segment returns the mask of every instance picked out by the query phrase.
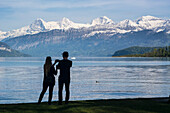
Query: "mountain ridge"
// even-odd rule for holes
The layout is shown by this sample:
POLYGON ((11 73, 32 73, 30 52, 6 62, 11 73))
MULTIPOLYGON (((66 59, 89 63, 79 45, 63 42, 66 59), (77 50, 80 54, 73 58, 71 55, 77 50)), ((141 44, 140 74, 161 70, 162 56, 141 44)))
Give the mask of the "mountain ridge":
POLYGON ((68 30, 54 30, 47 32, 42 32, 37 34, 31 35, 27 35, 9 39, 4 42, 8 44, 9 45, 14 49, 18 50, 24 53, 29 54, 33 56, 57 56, 64 51, 69 51, 70 55, 73 56, 112 56, 112 52, 113 53, 118 50, 133 46, 141 46, 150 47, 170 45, 170 35, 165 33, 164 31, 156 33, 151 30, 147 30, 135 32, 131 32, 123 34, 120 34, 110 35, 107 33, 102 33, 91 35, 93 36, 83 37, 83 35, 88 33, 92 31, 90 29, 89 31, 82 29, 83 30, 74 29, 70 29, 68 30))
MULTIPOLYGON (((66 30, 74 28, 75 29, 96 29, 96 31, 99 29, 103 29, 102 32, 99 31, 99 33, 101 33, 106 31, 112 33, 112 35, 114 35, 118 33, 125 33, 133 31, 137 31, 148 30, 153 30, 154 32, 167 31, 165 32, 169 34, 170 32, 170 21, 169 19, 167 20, 159 18, 152 16, 143 16, 137 19, 136 21, 128 20, 127 19, 116 23, 107 17, 106 16, 102 16, 104 17, 94 18, 90 24, 86 24, 76 23, 73 22, 67 18, 64 17, 61 21, 51 21, 47 22, 40 18, 37 19, 29 25, 15 30, 4 32, 1 31, 0 34, 0 40, 11 38, 12 38, 29 34, 36 34, 42 32, 47 32, 51 30, 58 29, 66 30)), ((95 34, 91 32, 91 34, 85 34, 87 35, 91 35, 95 34)))

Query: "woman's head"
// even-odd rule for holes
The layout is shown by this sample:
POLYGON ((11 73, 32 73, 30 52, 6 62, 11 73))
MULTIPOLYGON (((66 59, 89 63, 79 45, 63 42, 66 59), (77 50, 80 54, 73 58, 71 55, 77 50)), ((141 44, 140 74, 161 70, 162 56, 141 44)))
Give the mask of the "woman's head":
POLYGON ((46 59, 45 64, 52 64, 52 60, 50 56, 47 56, 46 59))

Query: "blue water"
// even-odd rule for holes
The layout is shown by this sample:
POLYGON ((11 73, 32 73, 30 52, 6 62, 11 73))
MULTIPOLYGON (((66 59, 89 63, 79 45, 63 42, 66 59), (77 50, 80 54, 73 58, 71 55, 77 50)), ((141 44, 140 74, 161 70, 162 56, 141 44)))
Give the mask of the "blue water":
MULTIPOLYGON (((166 97, 170 95, 170 60, 166 58, 122 58, 100 57, 79 57, 75 59, 72 59, 73 63, 73 67, 71 69, 71 100, 82 100, 105 99, 131 98, 146 97, 166 97)), ((43 65, 46 58, 36 57, 23 58, 17 57, 10 57, 6 58, 1 56, 0 61, 0 103, 20 103, 37 102, 40 93, 42 89, 43 71, 43 65)), ((54 95, 53 100, 56 101, 58 100, 58 76, 56 76, 56 85, 54 89, 54 95)), ((44 96, 43 101, 48 101, 48 90, 44 96)), ((54 60, 57 58, 53 58, 53 62, 54 60)), ((56 59, 61 59, 60 57, 56 59)))

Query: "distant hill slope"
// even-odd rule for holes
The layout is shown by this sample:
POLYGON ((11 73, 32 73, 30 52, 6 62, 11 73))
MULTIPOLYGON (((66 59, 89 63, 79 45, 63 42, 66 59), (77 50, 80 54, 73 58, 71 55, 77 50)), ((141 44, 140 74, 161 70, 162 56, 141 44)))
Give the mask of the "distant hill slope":
POLYGON ((2 42, 0 42, 0 57, 28 57, 31 56, 26 54, 20 53, 20 52, 10 48, 8 45, 2 42))
POLYGON ((130 47, 125 49, 119 50, 114 53, 113 56, 120 56, 129 55, 142 54, 146 53, 151 52, 156 48, 161 48, 159 47, 145 47, 133 46, 135 47, 130 47))
POLYGON ((82 30, 74 29, 63 31, 65 30, 55 30, 47 32, 42 32, 37 34, 31 35, 27 35, 13 38, 5 41, 10 47, 16 50, 18 50, 24 53, 29 54, 36 57, 43 56, 60 56, 63 51, 67 51, 69 52, 71 56, 88 56, 92 57, 99 56, 99 57, 112 56, 113 53, 118 50, 134 46, 149 47, 147 46, 154 47, 163 47, 169 44, 170 44, 170 34, 166 34, 163 30, 163 32, 156 33, 152 31, 147 30, 143 31, 126 33, 124 34, 109 35, 106 33, 100 34, 96 34, 93 36, 86 37, 82 37, 91 30, 87 30, 81 29, 82 30))

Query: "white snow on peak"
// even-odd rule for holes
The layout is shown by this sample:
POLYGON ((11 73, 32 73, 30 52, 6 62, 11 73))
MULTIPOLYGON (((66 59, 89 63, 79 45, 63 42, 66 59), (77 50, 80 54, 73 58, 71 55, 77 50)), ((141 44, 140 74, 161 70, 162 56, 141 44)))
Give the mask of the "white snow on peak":
POLYGON ((73 28, 78 29, 84 27, 90 27, 90 25, 89 24, 85 24, 75 23, 70 20, 69 19, 64 17, 61 21, 53 21, 47 22, 44 24, 47 31, 48 30, 59 29, 63 29, 68 30, 66 29, 73 28))
POLYGON ((163 19, 151 16, 142 16, 142 17, 136 20, 136 23, 141 27, 144 29, 154 29, 158 27, 163 27, 165 25, 166 21, 167 20, 163 20, 163 19))
POLYGON ((61 22, 61 24, 69 25, 74 23, 68 19, 69 18, 64 17, 61 22))
POLYGON ((41 32, 46 31, 44 23, 45 25, 46 22, 39 18, 34 21, 34 22, 27 26, 23 27, 19 29, 17 29, 3 33, 4 34, 0 35, 1 39, 7 38, 11 38, 19 36, 22 36, 28 34, 35 34, 41 32))
POLYGON ((90 25, 89 24, 85 24, 75 23, 70 20, 69 19, 64 17, 60 23, 59 21, 59 24, 60 28, 58 29, 65 29, 66 30, 72 28, 78 29, 84 27, 90 27, 90 25))
POLYGON ((117 25, 117 26, 122 28, 131 27, 137 27, 139 25, 135 24, 137 23, 130 20, 126 19, 127 20, 120 21, 117 25))
POLYGON ((44 25, 47 30, 60 29, 60 23, 56 21, 52 21, 44 23, 44 25))
POLYGON ((161 19, 153 16, 147 15, 148 16, 143 16, 137 19, 138 20, 148 21, 149 20, 154 20, 161 19))
POLYGON ((61 22, 60 25, 61 29, 65 29, 74 28, 76 27, 76 24, 75 23, 71 21, 67 18, 64 17, 61 22))
POLYGON ((30 30, 37 31, 45 30, 45 25, 44 24, 46 23, 43 19, 39 18, 37 19, 29 26, 30 28, 30 30))
POLYGON ((103 25, 110 24, 114 24, 114 22, 112 20, 105 16, 97 18, 92 21, 92 26, 97 25, 103 25))

